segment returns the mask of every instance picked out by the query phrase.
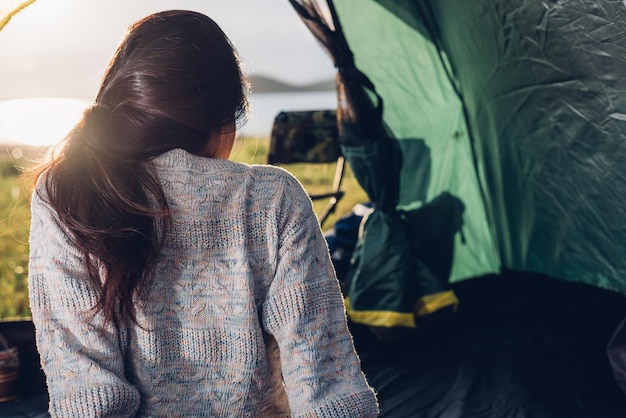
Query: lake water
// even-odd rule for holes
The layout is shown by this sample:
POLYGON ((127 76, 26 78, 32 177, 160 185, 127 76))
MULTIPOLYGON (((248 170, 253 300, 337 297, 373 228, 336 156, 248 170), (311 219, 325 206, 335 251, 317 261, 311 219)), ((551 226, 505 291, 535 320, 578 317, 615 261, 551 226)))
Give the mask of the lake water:
POLYGON ((325 91, 323 92, 289 93, 271 93, 252 95, 250 96, 251 108, 252 108, 251 117, 246 125, 241 129, 243 134, 266 136, 270 136, 274 118, 282 111, 315 110, 337 109, 337 99, 335 91, 325 91))
MULTIPOLYGON (((75 124, 81 116, 83 109, 90 105, 89 101, 77 99, 43 98, 39 99, 0 100, 0 143, 7 144, 48 145, 56 142, 66 134, 75 124)), ((324 91, 322 92, 275 93, 254 94, 250 96, 251 112, 250 118, 241 131, 242 135, 259 136, 270 136, 274 119, 279 112, 284 111, 336 109, 337 105, 337 99, 334 91, 324 91)))

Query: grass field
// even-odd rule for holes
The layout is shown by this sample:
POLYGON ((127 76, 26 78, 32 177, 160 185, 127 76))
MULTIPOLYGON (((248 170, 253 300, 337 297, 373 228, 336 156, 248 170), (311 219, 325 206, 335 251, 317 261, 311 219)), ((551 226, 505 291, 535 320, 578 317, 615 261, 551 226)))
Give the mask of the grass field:
MULTIPOLYGON (((29 203, 32 186, 19 177, 18 167, 26 167, 30 158, 37 156, 38 150, 22 147, 2 146, 0 150, 0 319, 23 317, 29 317, 27 282, 28 266, 28 235, 30 223, 30 214, 29 203)), ((329 190, 332 185, 335 169, 335 164, 319 164, 315 165, 296 165, 285 167, 298 178, 309 193, 317 193, 329 190)), ((236 144, 231 155, 232 160, 253 164, 265 163, 267 156, 268 140, 264 138, 240 138, 236 144)), ((349 212, 356 203, 367 201, 367 197, 356 181, 348 167, 343 182, 344 197, 339 203, 336 211, 325 224, 324 229, 332 226, 338 217, 349 212)), ((317 214, 321 213, 327 201, 319 201, 314 203, 317 214)))
POLYGON ((28 235, 30 223, 30 217, 29 204, 31 188, 26 182, 18 178, 18 172, 16 165, 24 164, 24 158, 17 152, 11 155, 13 148, 2 147, 0 157, 0 318, 28 316, 27 276, 28 268, 28 235))

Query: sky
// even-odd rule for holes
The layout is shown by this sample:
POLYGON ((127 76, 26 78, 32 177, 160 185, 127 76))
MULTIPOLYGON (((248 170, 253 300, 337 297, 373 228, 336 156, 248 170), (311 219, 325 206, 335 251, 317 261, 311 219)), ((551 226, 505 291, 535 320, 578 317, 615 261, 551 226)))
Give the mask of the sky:
MULTIPOLYGON (((334 77, 334 71, 330 59, 310 33, 287 0, 37 0, 11 20, 0 33, 0 100, 35 97, 55 97, 94 98, 105 66, 113 53, 125 30, 129 25, 153 12, 171 9, 189 9, 207 14, 220 25, 238 50, 247 72, 272 76, 294 84, 304 84, 334 77)), ((20 4, 18 0, 0 0, 0 13, 7 4, 20 4)))

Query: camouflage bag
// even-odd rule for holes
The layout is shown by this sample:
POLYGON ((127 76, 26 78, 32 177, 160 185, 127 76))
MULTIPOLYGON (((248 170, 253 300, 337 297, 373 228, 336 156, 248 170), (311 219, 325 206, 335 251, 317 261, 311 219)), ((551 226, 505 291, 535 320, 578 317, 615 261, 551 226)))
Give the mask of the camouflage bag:
POLYGON ((336 110, 317 110, 313 111, 298 111, 280 112, 275 119, 271 136, 270 147, 268 158, 268 163, 272 164, 279 163, 287 164, 292 163, 328 163, 335 162, 341 156, 341 152, 338 141, 336 110))

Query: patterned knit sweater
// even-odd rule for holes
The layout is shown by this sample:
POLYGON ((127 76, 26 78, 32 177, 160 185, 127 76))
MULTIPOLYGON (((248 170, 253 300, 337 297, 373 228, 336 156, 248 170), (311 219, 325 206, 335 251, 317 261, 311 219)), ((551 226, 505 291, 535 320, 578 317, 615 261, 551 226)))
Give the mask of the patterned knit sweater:
POLYGON ((152 281, 137 310, 139 325, 118 327, 107 324, 100 315, 90 311, 98 294, 87 281, 82 258, 56 221, 55 214, 37 194, 33 194, 29 279, 30 301, 42 366, 46 375, 50 397, 50 414, 54 417, 154 416, 163 417, 375 417, 378 412, 375 395, 363 376, 346 323, 344 306, 325 243, 308 197, 296 179, 281 169, 199 157, 180 150, 171 150, 152 161, 164 189, 173 218, 152 281))

